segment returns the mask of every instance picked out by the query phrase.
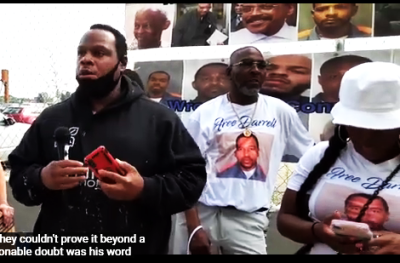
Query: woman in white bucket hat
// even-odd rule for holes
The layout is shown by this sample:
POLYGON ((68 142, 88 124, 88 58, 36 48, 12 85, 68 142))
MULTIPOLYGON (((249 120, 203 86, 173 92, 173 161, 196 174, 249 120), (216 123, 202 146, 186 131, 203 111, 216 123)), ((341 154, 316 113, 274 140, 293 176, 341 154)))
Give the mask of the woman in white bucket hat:
MULTIPOLYGON (((349 70, 342 79, 339 95, 340 100, 332 110, 333 123, 336 125, 334 134, 329 141, 321 142, 309 150, 300 160, 286 190, 278 217, 278 229, 281 234, 294 241, 306 244, 298 253, 303 254, 358 254, 368 250, 368 244, 361 245, 359 240, 353 237, 337 236, 330 227, 331 219, 344 219, 364 223, 376 234, 380 231, 400 233, 400 206, 398 202, 400 195, 400 145, 399 141, 400 129, 400 66, 390 63, 372 62, 359 65, 349 70)), ((378 239, 371 240, 373 245, 381 246, 373 253, 400 253, 393 250, 393 245, 378 244, 378 239)), ((398 234, 389 234, 389 241, 398 234)))

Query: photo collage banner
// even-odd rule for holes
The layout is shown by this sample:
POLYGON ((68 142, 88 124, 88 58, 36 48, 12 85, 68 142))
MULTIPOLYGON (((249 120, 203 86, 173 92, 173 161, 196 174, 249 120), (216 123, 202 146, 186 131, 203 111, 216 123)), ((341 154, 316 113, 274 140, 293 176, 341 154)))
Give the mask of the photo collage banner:
POLYGON ((219 45, 254 44, 264 44, 280 42, 331 39, 390 36, 400 35, 400 4, 382 3, 337 3, 329 4, 325 3, 303 4, 291 3, 287 4, 273 3, 246 3, 242 4, 234 3, 230 4, 218 3, 207 4, 193 3, 191 4, 126 4, 125 31, 129 49, 136 50, 154 48, 219 45))
MULTIPOLYGON (((265 81, 260 92, 283 100, 296 109, 301 120, 315 141, 328 140, 333 133, 333 126, 330 112, 335 103, 339 100, 338 96, 341 79, 346 71, 359 64, 372 61, 393 62, 400 65, 400 50, 375 50, 371 51, 345 52, 265 56, 270 63, 265 81)), ((171 108, 177 112, 185 123, 194 109, 200 104, 226 93, 229 89, 229 82, 225 72, 229 62, 228 58, 208 60, 201 60, 137 62, 134 66, 144 84, 147 93, 150 98, 171 108)))
MULTIPOLYGON (((379 37, 400 35, 400 4, 356 4, 352 3, 320 4, 277 4, 263 3, 227 4, 220 3, 206 4, 127 4, 125 29, 129 50, 157 48, 171 48, 190 46, 224 45, 245 44, 249 45, 312 40, 379 37)), ((367 51, 302 54, 284 55, 264 55, 270 63, 260 93, 281 99, 296 109, 302 122, 316 142, 329 139, 334 129, 330 113, 333 106, 338 100, 340 82, 345 72, 356 65, 371 61, 393 62, 400 64, 400 50, 373 50, 367 51)), ((229 64, 229 58, 225 57, 204 60, 199 53, 199 59, 193 60, 153 61, 135 62, 133 69, 138 73, 144 84, 147 94, 151 99, 175 110, 185 124, 192 113, 200 104, 226 93, 230 84, 225 72, 229 64)), ((296 158, 282 161, 297 162, 296 158)))

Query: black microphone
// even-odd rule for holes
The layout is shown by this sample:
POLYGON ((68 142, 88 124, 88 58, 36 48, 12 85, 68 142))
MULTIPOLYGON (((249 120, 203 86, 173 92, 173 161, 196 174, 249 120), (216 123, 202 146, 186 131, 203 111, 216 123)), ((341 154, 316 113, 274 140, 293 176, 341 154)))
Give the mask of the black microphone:
POLYGON ((57 150, 59 160, 67 160, 68 158, 69 144, 71 137, 71 135, 68 127, 60 127, 55 130, 54 134, 54 138, 57 150))

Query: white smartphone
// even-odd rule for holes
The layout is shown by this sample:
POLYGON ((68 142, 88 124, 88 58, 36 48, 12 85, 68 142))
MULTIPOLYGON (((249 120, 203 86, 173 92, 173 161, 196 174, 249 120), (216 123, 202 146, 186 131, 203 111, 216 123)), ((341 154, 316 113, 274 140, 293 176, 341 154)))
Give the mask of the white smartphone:
POLYGON ((370 229, 368 225, 364 223, 361 223, 344 220, 332 220, 331 224, 331 228, 334 232, 335 234, 345 236, 349 236, 353 237, 358 238, 361 240, 369 240, 373 238, 373 234, 370 229))

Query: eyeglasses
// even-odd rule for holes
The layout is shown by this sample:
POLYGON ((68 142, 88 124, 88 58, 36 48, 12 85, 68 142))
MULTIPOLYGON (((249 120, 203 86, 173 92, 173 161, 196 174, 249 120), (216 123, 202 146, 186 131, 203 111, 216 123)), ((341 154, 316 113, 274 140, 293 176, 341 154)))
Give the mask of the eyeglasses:
POLYGON ((258 69, 262 70, 264 70, 268 67, 269 63, 270 62, 262 61, 256 61, 249 59, 245 59, 241 61, 232 65, 233 66, 239 66, 246 69, 250 69, 254 67, 252 66, 256 66, 258 69))
POLYGON ((252 12, 257 8, 258 8, 263 12, 267 12, 271 11, 277 7, 279 6, 276 4, 260 4, 258 5, 254 5, 250 6, 244 5, 242 7, 242 12, 246 13, 251 12, 252 12))

